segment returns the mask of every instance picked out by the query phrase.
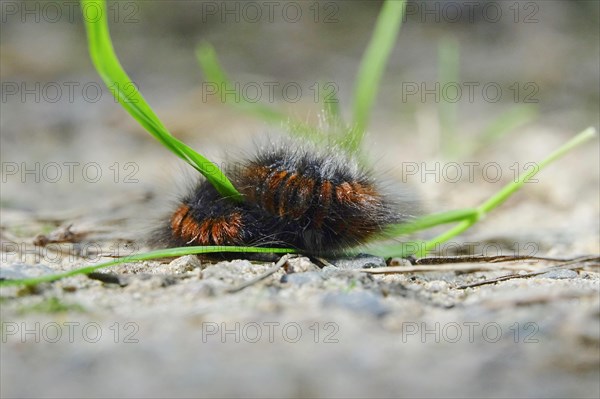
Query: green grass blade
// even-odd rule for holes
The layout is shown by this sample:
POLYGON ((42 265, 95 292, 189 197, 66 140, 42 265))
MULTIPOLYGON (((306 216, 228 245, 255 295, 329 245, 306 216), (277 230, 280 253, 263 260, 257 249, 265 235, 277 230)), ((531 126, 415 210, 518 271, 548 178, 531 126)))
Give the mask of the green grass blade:
POLYGON ((460 67, 459 42, 454 38, 445 38, 440 41, 438 48, 438 77, 440 84, 441 96, 441 100, 438 105, 438 112, 440 124, 442 144, 441 148, 446 156, 455 157, 459 151, 458 147, 460 142, 456 137, 458 117, 458 102, 447 94, 452 93, 452 87, 459 84, 459 71, 460 67))
POLYGON ((492 121, 481 134, 481 138, 475 151, 477 151, 490 145, 494 142, 507 135, 508 133, 521 126, 532 121, 537 117, 538 113, 537 107, 530 105, 526 105, 522 104, 511 108, 492 121))
POLYGON ((320 140, 322 136, 318 129, 314 128, 307 124, 297 120, 294 120, 284 113, 273 108, 260 103, 247 101, 244 97, 235 87, 219 63, 214 47, 207 43, 203 43, 197 48, 196 53, 197 59, 205 76, 205 80, 213 85, 215 90, 214 95, 218 96, 222 102, 227 104, 269 123, 277 123, 286 125, 291 133, 316 141, 320 140))
POLYGON ((356 79, 354 99, 352 110, 353 114, 352 128, 345 142, 350 152, 358 152, 370 119, 370 115, 386 64, 397 37, 405 10, 405 0, 387 0, 383 5, 378 18, 373 35, 362 59, 356 79))
POLYGON ((389 237, 395 237, 444 224, 458 222, 455 226, 429 241, 412 241, 399 244, 392 244, 363 247, 351 252, 355 253, 367 251, 374 254, 385 257, 403 257, 414 255, 419 257, 426 256, 428 252, 434 250, 447 241, 465 231, 500 205, 545 167, 573 149, 596 136, 596 132, 593 127, 589 127, 577 135, 537 164, 538 168, 531 169, 516 180, 508 184, 491 197, 476 208, 468 208, 425 216, 405 225, 393 226, 385 235, 389 237))
POLYGON ((386 232, 386 235, 395 237, 412 233, 440 225, 466 220, 479 219, 480 213, 478 209, 474 208, 466 208, 423 216, 411 222, 395 225, 386 232))
POLYGON ((215 90, 215 95, 222 99, 224 103, 237 107, 245 112, 252 114, 268 122, 286 122, 289 118, 284 114, 272 108, 259 103, 248 102, 236 88, 229 79, 219 63, 214 47, 207 43, 203 43, 197 48, 196 53, 197 59, 205 76, 205 81, 214 85, 215 90), (222 94, 225 91, 226 95, 222 94))
POLYGON ((529 169, 527 173, 522 174, 517 180, 510 183, 489 199, 477 208, 484 214, 492 210, 501 204, 524 184, 535 176, 540 171, 550 164, 566 154, 576 147, 593 138, 597 135, 595 128, 589 127, 581 132, 537 164, 538 167, 529 169))
MULTIPOLYGON (((383 233, 382 238, 393 238, 414 233, 444 224, 474 220, 475 221, 479 219, 481 215, 479 210, 475 208, 466 208, 429 215, 423 216, 411 222, 395 225, 383 233)), ((425 241, 409 241, 398 244, 370 244, 356 248, 348 252, 349 255, 368 252, 383 257, 405 257, 420 252, 425 245, 425 241)))
POLYGON ((93 9, 98 10, 98 18, 84 18, 87 32, 90 56, 96 69, 108 88, 119 102, 126 110, 135 119, 154 137, 163 145, 195 168, 206 177, 209 182, 218 190, 221 195, 240 201, 242 197, 228 179, 216 165, 174 137, 170 133, 158 118, 122 67, 114 51, 108 28, 106 2, 102 0, 81 0, 83 9, 93 9))
MULTIPOLYGON (((523 186, 526 182, 534 177, 541 170, 573 149, 596 136, 596 131, 594 127, 589 127, 577 135, 537 164, 539 167, 530 169, 527 173, 522 174, 517 180, 508 184, 486 201, 477 207, 478 212, 482 217, 500 205, 523 186)), ((477 219, 469 219, 461 222, 449 230, 429 241, 423 247, 423 251, 417 256, 424 256, 439 245, 460 234, 476 223, 477 219)))
POLYGON ((126 263, 171 257, 175 257, 193 254, 224 253, 295 253, 295 250, 286 248, 268 248, 254 247, 224 246, 194 246, 192 247, 182 247, 159 250, 125 257, 96 265, 80 268, 66 272, 23 279, 13 279, 0 281, 0 286, 12 286, 21 285, 30 286, 59 280, 63 278, 90 273, 100 269, 126 263))
POLYGON ((473 220, 466 220, 462 221, 447 231, 431 240, 428 241, 419 247, 419 251, 413 254, 418 257, 422 257, 426 256, 429 252, 435 249, 440 245, 454 237, 462 233, 468 229, 477 222, 473 220))
POLYGON ((329 128, 339 129, 344 127, 344 123, 341 114, 339 97, 337 95, 337 86, 330 82, 325 82, 321 81, 318 85, 319 95, 319 100, 322 105, 325 121, 329 128))
POLYGON ((352 251, 347 254, 350 256, 354 256, 361 253, 367 253, 385 258, 405 258, 420 252, 425 245, 425 241, 409 241, 405 242, 392 244, 371 244, 352 251))

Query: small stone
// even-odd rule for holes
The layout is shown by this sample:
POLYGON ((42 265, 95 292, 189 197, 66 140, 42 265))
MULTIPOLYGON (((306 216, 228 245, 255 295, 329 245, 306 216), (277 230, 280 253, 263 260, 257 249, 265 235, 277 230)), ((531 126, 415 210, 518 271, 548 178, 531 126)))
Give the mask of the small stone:
POLYGON ((543 278, 558 279, 566 279, 577 278, 580 276, 579 275, 576 271, 568 269, 561 269, 557 270, 554 270, 540 275, 539 277, 543 278))
POLYGON ((438 292, 446 290, 448 287, 448 283, 444 281, 438 280, 434 280, 436 281, 431 281, 426 283, 425 286, 426 289, 431 292, 438 292))
POLYGON ((320 270, 317 266, 310 261, 307 257, 299 257, 295 258, 291 258, 287 261, 285 269, 288 274, 296 273, 313 272, 320 270))
POLYGON ((91 279, 100 281, 106 284, 116 284, 122 287, 128 285, 128 276, 121 275, 114 273, 95 272, 87 273, 87 277, 91 279))
POLYGON ((166 268, 166 271, 171 273, 178 274, 182 274, 193 270, 197 268, 200 269, 202 268, 202 264, 199 258, 195 255, 187 255, 178 258, 169 263, 166 268))
POLYGON ((380 317, 388 313, 389 309, 382 302, 380 298, 370 291, 358 291, 360 292, 340 293, 329 293, 324 296, 323 301, 323 306, 335 306, 344 308, 352 311, 369 314, 380 317))
POLYGON ((43 275, 55 273, 56 271, 47 266, 40 264, 32 265, 21 263, 18 263, 7 266, 3 266, 0 270, 0 280, 21 279, 25 278, 38 277, 43 275))
POLYGON ((403 266, 405 267, 412 266, 411 262, 407 259, 403 258, 392 258, 390 261, 389 266, 403 266))
POLYGON ((287 283, 301 286, 305 284, 311 283, 322 282, 323 280, 322 274, 320 272, 312 271, 313 272, 308 272, 288 274, 283 275, 280 281, 283 283, 287 283))
POLYGON ((175 284, 177 281, 175 277, 168 275, 160 274, 162 275, 144 273, 127 275, 125 274, 93 272, 86 275, 91 279, 98 280, 106 284, 124 287, 133 285, 147 288, 150 287, 164 287, 175 284))
POLYGON ((186 286, 186 291, 187 295, 203 297, 207 297, 214 296, 217 291, 214 285, 205 281, 198 281, 193 284, 186 286))
POLYGON ((165 275, 138 274, 138 275, 127 276, 121 277, 121 286, 124 286, 123 283, 131 290, 153 290, 159 288, 166 287, 172 285, 176 283, 176 279, 171 276, 165 275))
POLYGON ((360 254, 353 257, 347 257, 339 258, 329 261, 340 269, 361 269, 366 268, 385 267, 387 266, 384 258, 372 255, 366 254, 360 254))

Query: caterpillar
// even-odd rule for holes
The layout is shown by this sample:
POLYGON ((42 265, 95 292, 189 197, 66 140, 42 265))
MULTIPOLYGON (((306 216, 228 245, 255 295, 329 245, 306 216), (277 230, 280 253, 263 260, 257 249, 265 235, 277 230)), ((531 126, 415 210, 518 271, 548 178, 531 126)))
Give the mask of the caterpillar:
POLYGON ((253 246, 291 248, 312 255, 330 254, 362 243, 383 232, 388 225, 405 220, 398 211, 397 201, 383 191, 371 172, 359 165, 358 161, 331 146, 325 149, 305 144, 285 142, 277 144, 270 143, 259 148, 256 154, 238 162, 226 166, 224 172, 244 198, 244 202, 239 203, 220 196, 216 189, 203 178, 184 196, 180 199, 174 210, 156 233, 154 242, 164 246, 212 245, 221 246, 253 246))

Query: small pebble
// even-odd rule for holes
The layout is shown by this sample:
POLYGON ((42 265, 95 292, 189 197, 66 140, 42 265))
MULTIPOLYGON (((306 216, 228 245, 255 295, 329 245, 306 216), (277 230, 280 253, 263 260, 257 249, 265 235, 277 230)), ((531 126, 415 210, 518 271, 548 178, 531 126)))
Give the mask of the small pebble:
POLYGON ((187 255, 178 258, 169 263, 166 267, 166 272, 177 274, 182 274, 193 270, 197 268, 200 269, 202 268, 202 264, 198 256, 194 255, 187 255))
POLYGON ((320 269, 316 265, 311 262, 307 257, 299 257, 297 258, 292 258, 287 261, 285 269, 287 273, 300 273, 317 271, 320 269))
POLYGON ((186 295, 191 296, 210 297, 215 295, 217 291, 214 285, 205 281, 199 281, 186 286, 186 295))
POLYGON ((100 281, 106 284, 114 284, 118 285, 122 287, 128 285, 128 276, 126 276, 114 273, 94 272, 87 274, 87 277, 91 279, 100 281))
POLYGON ((341 269, 361 269, 365 268, 386 267, 387 265, 384 258, 371 255, 367 254, 359 254, 359 255, 352 257, 339 258, 334 260, 329 260, 331 263, 341 269))
POLYGON ((540 275, 539 277, 543 278, 558 279, 566 279, 577 278, 580 276, 579 275, 576 271, 568 269, 561 269, 557 270, 554 270, 540 275))
POLYGON ((19 279, 36 277, 57 272, 49 267, 42 264, 31 265, 22 263, 17 263, 0 268, 0 280, 15 279, 19 279))
POLYGON ((389 309, 381 301, 380 297, 369 291, 358 291, 360 292, 340 293, 342 292, 329 293, 324 296, 322 301, 324 306, 332 306, 341 307, 352 311, 369 314, 380 317, 388 313, 389 309))
POLYGON ((448 287, 448 283, 444 281, 438 280, 434 280, 436 281, 431 281, 426 283, 425 286, 426 289, 431 292, 439 292, 447 289, 448 287))
POLYGON ((295 285, 301 286, 308 283, 323 282, 323 277, 320 272, 312 271, 307 272, 288 274, 283 275, 280 281, 283 283, 287 283, 295 285))
POLYGON ((133 285, 147 288, 150 287, 164 287, 175 284, 177 282, 175 277, 168 275, 161 275, 142 273, 129 275, 113 273, 92 272, 88 274, 88 278, 101 281, 105 284, 115 284, 121 287, 124 287, 133 285))
POLYGON ((148 291, 164 287, 175 284, 177 282, 173 277, 164 275, 150 275, 146 274, 144 275, 126 276, 126 285, 129 290, 143 290, 148 291))
POLYGON ((390 261, 389 266, 406 266, 404 267, 412 266, 411 262, 407 259, 403 258, 392 258, 390 261))

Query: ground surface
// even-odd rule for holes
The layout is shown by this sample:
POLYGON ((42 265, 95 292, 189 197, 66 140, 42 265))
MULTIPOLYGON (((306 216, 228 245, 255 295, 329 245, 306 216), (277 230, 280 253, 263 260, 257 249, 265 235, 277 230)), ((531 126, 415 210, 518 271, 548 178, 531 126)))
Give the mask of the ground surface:
MULTIPOLYGON (((267 279, 235 293, 230 290, 270 269, 274 264, 238 260, 223 262, 189 257, 116 266, 92 278, 79 276, 31 289, 1 288, 2 345, 0 367, 1 397, 235 397, 401 397, 598 397, 600 393, 600 275, 596 263, 470 288, 460 286, 503 275, 544 269, 556 263, 543 261, 496 264, 461 264, 462 271, 437 271, 374 275, 355 269, 381 263, 375 258, 317 266, 305 258, 294 259, 267 279)), ((476 205, 528 167, 585 127, 598 125, 598 9, 593 2, 547 2, 535 2, 537 23, 515 23, 514 9, 503 6, 504 16, 498 23, 475 22, 421 21, 418 8, 402 29, 372 121, 366 149, 391 186, 411 193, 425 213, 476 205), (402 82, 434 84, 437 78, 437 44, 451 34, 461 42, 461 82, 498 83, 506 94, 497 102, 485 101, 479 91, 474 101, 460 100, 457 144, 473 143, 489 122, 515 105, 511 84, 536 83, 538 117, 478 153, 441 154, 436 99, 402 98, 402 82), (458 163, 462 179, 450 175, 450 161, 458 163)), ((111 259, 95 253, 124 255, 145 250, 142 239, 194 174, 155 142, 110 98, 88 61, 81 23, 71 23, 65 12, 57 23, 3 11, 0 69, 4 92, 16 84, 19 92, 2 99, 1 117, 2 194, 1 200, 2 278, 17 278, 62 271, 111 259), (53 239, 70 230, 69 243, 38 246, 40 233, 53 239), (86 84, 103 88, 98 102, 81 90, 86 84), (53 102, 53 83, 62 88, 62 95, 53 102), (38 94, 22 95, 22 85, 38 94), (71 102, 68 86, 76 87, 71 102)), ((219 18, 202 20, 202 3, 173 3, 167 14, 161 1, 151 6, 112 9, 115 48, 141 90, 171 131, 212 159, 234 158, 265 132, 279 131, 203 95, 202 78, 192 52, 201 39, 213 43, 229 75, 241 84, 273 82, 299 84, 304 91, 300 101, 291 103, 279 94, 271 103, 302 119, 314 120, 318 111, 310 87, 318 82, 336 82, 343 111, 349 115, 353 78, 377 11, 373 6, 337 2, 338 23, 315 23, 307 2, 301 22, 222 23, 219 18), (124 23, 132 9, 138 22, 124 23)), ((599 254, 599 161, 597 140, 556 163, 477 226, 437 251, 439 256, 471 253, 548 256, 562 258, 599 254)), ((522 3, 518 20, 533 10, 522 3)))

